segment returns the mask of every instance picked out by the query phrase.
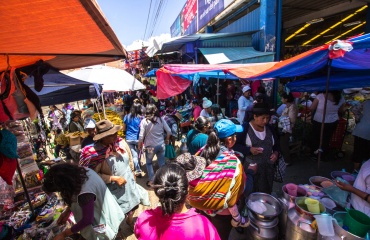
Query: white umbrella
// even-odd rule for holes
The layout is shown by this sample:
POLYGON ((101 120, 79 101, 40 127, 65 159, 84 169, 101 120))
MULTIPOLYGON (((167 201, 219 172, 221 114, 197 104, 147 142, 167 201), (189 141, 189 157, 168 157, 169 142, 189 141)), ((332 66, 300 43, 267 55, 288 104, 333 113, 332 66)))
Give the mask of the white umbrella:
POLYGON ((138 90, 145 89, 145 86, 139 81, 135 77, 124 70, 112 67, 105 66, 97 66, 93 66, 79 69, 66 74, 77 79, 93 83, 103 84, 103 92, 122 91, 129 91, 129 90, 133 91, 138 90))

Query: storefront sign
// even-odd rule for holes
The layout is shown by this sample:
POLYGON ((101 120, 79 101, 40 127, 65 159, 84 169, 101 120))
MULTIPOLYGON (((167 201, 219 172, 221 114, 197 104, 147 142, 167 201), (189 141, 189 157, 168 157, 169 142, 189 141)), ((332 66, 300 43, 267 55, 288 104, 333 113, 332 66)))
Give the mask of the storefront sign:
POLYGON ((182 15, 179 15, 176 19, 175 21, 170 28, 171 33, 171 37, 175 37, 180 36, 182 31, 181 30, 181 18, 180 16, 182 15))
POLYGON ((224 0, 198 0, 198 30, 207 24, 218 14, 224 9, 224 0))
POLYGON ((183 31, 185 32, 188 28, 190 24, 196 15, 197 13, 197 0, 187 0, 187 1, 184 7, 182 12, 183 18, 183 31))

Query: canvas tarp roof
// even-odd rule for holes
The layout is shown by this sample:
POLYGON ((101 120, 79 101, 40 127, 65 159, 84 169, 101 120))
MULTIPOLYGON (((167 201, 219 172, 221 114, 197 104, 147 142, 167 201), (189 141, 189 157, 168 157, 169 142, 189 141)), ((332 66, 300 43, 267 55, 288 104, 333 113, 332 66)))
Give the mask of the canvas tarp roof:
MULTIPOLYGON (((202 73, 205 75, 210 72, 216 73, 214 75, 216 78, 217 71, 220 75, 224 75, 224 73, 232 74, 240 78, 247 78, 251 76, 254 76, 270 68, 276 64, 275 62, 271 62, 267 63, 238 64, 178 64, 171 64, 165 65, 156 72, 157 80, 157 97, 160 99, 165 99, 179 94, 186 90, 186 89, 191 83, 191 79, 190 75, 194 75, 198 73, 202 73)), ((224 78, 223 76, 220 76, 220 80, 224 78)))
POLYGON ((34 78, 31 76, 26 79, 25 82, 39 98, 42 106, 47 106, 59 104, 81 100, 91 98, 91 94, 96 94, 96 89, 100 87, 96 84, 79 80, 59 72, 58 70, 51 69, 43 76, 44 82, 44 86, 42 90, 38 93, 34 88, 34 78))
POLYGON ((9 65, 17 68, 33 64, 40 59, 46 61, 55 68, 61 70, 86 66, 103 63, 126 57, 126 52, 106 20, 95 0, 65 0, 61 1, 49 0, 34 0, 30 1, 18 0, 11 0, 0 5, 0 20, 1 24, 0 33, 0 71, 5 70, 8 66, 7 59, 9 56, 9 65))

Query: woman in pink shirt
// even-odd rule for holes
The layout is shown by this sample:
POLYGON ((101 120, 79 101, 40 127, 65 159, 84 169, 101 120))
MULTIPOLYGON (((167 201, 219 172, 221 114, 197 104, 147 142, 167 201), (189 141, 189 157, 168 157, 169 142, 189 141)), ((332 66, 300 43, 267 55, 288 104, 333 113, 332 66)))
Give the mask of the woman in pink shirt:
POLYGON ((137 219, 135 227, 135 235, 140 240, 159 240, 174 239, 179 240, 183 239, 192 240, 204 240, 208 239, 217 240, 221 240, 215 228, 207 218, 196 212, 194 208, 188 209, 185 205, 186 198, 188 193, 188 181, 186 175, 185 170, 176 164, 168 164, 159 169, 155 175, 153 183, 153 186, 155 193, 159 199, 161 206, 154 209, 144 211, 137 219))
POLYGON ((202 110, 203 109, 199 106, 198 101, 197 99, 193 99, 191 104, 192 104, 193 111, 193 115, 194 121, 199 117, 202 110))

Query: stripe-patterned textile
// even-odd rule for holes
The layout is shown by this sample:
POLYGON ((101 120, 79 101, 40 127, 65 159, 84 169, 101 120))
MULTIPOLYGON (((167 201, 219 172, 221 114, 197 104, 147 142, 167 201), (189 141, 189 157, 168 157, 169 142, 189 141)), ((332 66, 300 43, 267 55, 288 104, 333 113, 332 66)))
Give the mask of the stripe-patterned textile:
POLYGON ((211 215, 230 207, 234 206, 243 192, 245 187, 246 180, 246 176, 243 170, 243 167, 240 161, 232 150, 226 150, 221 153, 209 166, 207 166, 199 180, 195 186, 189 185, 189 192, 188 199, 191 206, 204 211, 211 215))
POLYGON ((123 144, 123 139, 119 137, 118 136, 117 140, 113 146, 104 146, 98 142, 96 143, 92 146, 87 146, 83 148, 80 157, 79 165, 93 169, 102 162, 113 152, 119 152, 123 153, 125 152, 123 144))

